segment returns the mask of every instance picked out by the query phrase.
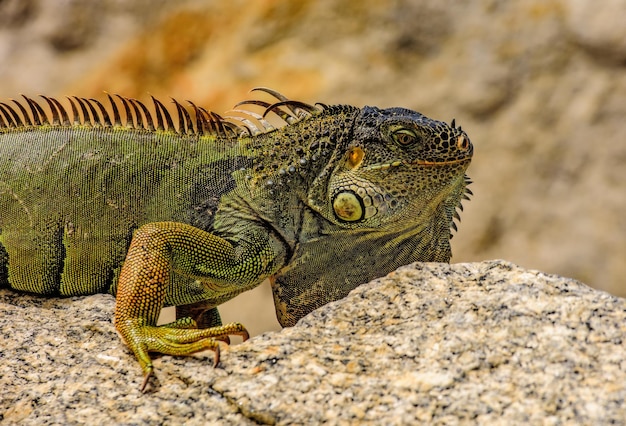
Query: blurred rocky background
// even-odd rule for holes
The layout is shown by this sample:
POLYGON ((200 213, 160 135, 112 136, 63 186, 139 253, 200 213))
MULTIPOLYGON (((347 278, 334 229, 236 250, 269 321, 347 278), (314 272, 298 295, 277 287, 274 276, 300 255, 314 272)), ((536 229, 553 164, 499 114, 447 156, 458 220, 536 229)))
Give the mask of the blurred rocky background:
MULTIPOLYGON (((475 159, 469 171, 475 196, 465 207, 460 228, 453 240, 454 262, 502 258, 527 267, 571 277, 616 295, 626 295, 626 0, 475 0, 464 2, 449 0, 294 0, 224 1, 176 0, 0 0, 0 98, 7 100, 20 94, 75 95, 102 98, 104 90, 146 100, 150 94, 163 98, 188 99, 221 113, 249 96, 248 90, 256 86, 270 86, 292 98, 310 102, 407 107, 445 121, 455 118, 469 134, 475 146, 475 159)), ((253 308, 245 308, 241 300, 229 306, 240 321, 242 312, 273 318, 271 297, 266 286, 250 298, 253 308)), ((261 330, 277 327, 256 318, 246 323, 261 330)))

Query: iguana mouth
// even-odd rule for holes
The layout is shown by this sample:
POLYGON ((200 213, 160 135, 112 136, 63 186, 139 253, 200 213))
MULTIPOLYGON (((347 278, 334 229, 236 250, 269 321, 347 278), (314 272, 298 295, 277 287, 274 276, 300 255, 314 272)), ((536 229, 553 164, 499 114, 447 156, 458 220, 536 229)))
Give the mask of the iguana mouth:
POLYGON ((467 163, 471 161, 471 157, 461 159, 445 161, 431 161, 425 160, 405 161, 397 160, 389 163, 377 164, 370 165, 362 168, 362 170, 381 170, 402 165, 407 165, 411 166, 415 165, 428 166, 438 166, 467 163))
POLYGON ((459 160, 439 161, 417 160, 410 162, 405 163, 407 164, 413 165, 434 166, 438 166, 455 164, 459 164, 469 162, 471 161, 471 157, 467 157, 469 158, 457 159, 459 160))
POLYGON ((398 160, 397 160, 390 163, 374 164, 365 167, 364 166, 362 170, 381 170, 399 166, 403 164, 405 162, 398 160))

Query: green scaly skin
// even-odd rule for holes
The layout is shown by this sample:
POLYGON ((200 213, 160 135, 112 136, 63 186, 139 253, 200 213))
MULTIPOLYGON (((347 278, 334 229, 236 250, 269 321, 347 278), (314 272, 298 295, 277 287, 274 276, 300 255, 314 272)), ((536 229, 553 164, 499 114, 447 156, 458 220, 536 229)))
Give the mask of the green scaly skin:
POLYGON ((136 100, 121 97, 106 110, 98 101, 71 98, 72 115, 54 99, 45 98, 50 112, 26 97, 27 111, 22 104, 0 103, 0 285, 36 294, 70 296, 109 292, 117 295, 115 325, 139 361, 144 374, 143 391, 154 369, 148 352, 183 355, 212 348, 219 360, 218 340, 228 340, 229 335, 249 336, 241 324, 221 324, 216 306, 270 277, 279 323, 288 327, 316 308, 345 296, 353 288, 414 261, 449 262, 451 230, 468 182, 465 174, 474 149, 462 128, 431 119, 409 109, 342 106, 313 106, 287 99, 270 89, 259 89, 275 97, 279 102, 247 101, 281 117, 288 124, 276 130, 258 113, 227 120, 194 105, 191 114, 177 102, 178 129, 163 105, 155 99, 155 113, 136 100), (155 326, 162 306, 177 305, 177 320, 171 324, 155 326), (122 120, 119 107, 124 107, 126 120, 122 120))

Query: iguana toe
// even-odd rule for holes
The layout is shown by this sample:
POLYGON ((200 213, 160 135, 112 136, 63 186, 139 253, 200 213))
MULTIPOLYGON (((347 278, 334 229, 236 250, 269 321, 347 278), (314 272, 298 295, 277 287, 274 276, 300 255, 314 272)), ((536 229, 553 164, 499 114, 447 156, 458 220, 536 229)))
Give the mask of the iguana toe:
POLYGON ((197 352, 209 349, 214 352, 214 366, 218 365, 220 358, 220 350, 218 340, 223 340, 230 335, 239 335, 246 341, 250 335, 243 325, 236 323, 232 323, 205 329, 188 328, 193 320, 181 319, 173 323, 160 326, 150 326, 139 324, 135 321, 127 321, 117 324, 117 328, 139 361, 145 378, 140 389, 143 393, 150 378, 153 374, 154 368, 149 353, 154 352, 177 356, 187 356, 197 352))

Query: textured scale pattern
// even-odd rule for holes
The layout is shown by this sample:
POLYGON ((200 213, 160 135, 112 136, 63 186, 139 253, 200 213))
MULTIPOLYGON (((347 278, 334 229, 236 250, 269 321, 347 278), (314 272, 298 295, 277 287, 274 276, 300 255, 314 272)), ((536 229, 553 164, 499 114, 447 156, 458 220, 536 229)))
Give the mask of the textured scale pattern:
POLYGON ((246 100, 223 117, 189 101, 189 109, 173 99, 174 115, 154 97, 152 109, 136 99, 107 95, 108 102, 70 96, 65 107, 59 100, 42 95, 41 103, 25 96, 23 101, 0 102, 0 286, 46 295, 75 295, 108 292, 117 295, 116 326, 137 358, 144 373, 143 389, 154 371, 149 352, 184 355, 211 348, 219 361, 218 340, 228 341, 228 335, 248 336, 242 324, 221 324, 216 306, 270 277, 278 320, 287 327, 314 309, 346 295, 353 288, 414 261, 450 261, 450 240, 462 201, 470 194, 466 172, 473 154, 473 146, 464 130, 407 109, 311 104, 290 100, 272 89, 259 88, 269 100, 246 100), (161 307, 177 305, 177 321, 164 326, 155 326, 161 307))

